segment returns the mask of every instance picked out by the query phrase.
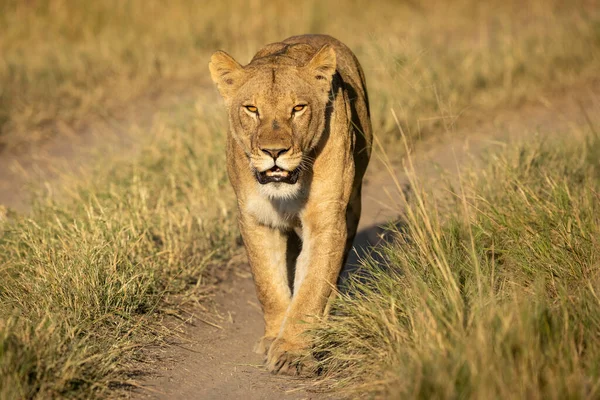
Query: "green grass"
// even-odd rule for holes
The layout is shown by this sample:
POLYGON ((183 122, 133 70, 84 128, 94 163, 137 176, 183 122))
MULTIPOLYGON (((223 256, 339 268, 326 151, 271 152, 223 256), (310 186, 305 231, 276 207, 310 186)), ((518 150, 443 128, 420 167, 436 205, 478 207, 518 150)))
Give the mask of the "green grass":
POLYGON ((366 260, 364 267, 366 280, 350 282, 350 292, 338 300, 328 321, 316 333, 316 348, 326 380, 333 388, 385 398, 451 399, 458 398, 489 399, 493 398, 552 399, 600 398, 600 138, 593 135, 586 141, 576 140, 558 147, 556 143, 534 143, 485 158, 490 164, 482 171, 466 173, 448 202, 437 200, 416 181, 412 182, 416 193, 408 203, 393 243, 382 249, 388 262, 381 264, 366 260))
POLYGON ((78 398, 103 397, 132 380, 131 374, 140 366, 134 362, 142 357, 141 346, 159 342, 164 335, 159 316, 162 310, 174 308, 203 299, 206 295, 205 268, 228 258, 235 249, 235 219, 232 213, 232 198, 224 172, 223 134, 198 116, 186 122, 185 130, 164 124, 152 134, 143 133, 149 142, 135 161, 109 161, 105 155, 97 169, 64 189, 59 201, 41 197, 27 215, 11 215, 0 221, 0 399, 73 397, 78 398))

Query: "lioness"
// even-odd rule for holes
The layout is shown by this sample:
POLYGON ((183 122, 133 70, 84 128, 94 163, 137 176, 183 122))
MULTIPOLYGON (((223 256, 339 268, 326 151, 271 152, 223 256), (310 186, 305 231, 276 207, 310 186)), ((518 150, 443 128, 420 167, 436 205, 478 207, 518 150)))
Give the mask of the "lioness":
POLYGON ((308 344, 304 332, 310 322, 323 313, 355 236, 361 212, 361 193, 362 179, 370 158, 372 139, 369 107, 364 74, 354 54, 340 41, 325 35, 293 36, 281 42, 267 45, 256 54, 248 65, 242 66, 222 50, 212 54, 209 66, 211 76, 225 102, 229 117, 229 129, 227 141, 227 160, 228 174, 237 197, 239 213, 239 224, 265 320, 265 332, 256 349, 266 355, 267 368, 274 373, 297 374, 300 370, 299 354, 308 344))

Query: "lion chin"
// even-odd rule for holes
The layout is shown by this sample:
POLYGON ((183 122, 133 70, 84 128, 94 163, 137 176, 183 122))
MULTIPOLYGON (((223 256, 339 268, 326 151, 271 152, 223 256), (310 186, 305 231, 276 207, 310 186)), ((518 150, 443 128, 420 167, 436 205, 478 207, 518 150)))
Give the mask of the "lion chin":
POLYGON ((296 199, 303 193, 301 184, 297 182, 293 184, 281 182, 272 182, 264 184, 258 183, 258 189, 259 193, 264 197, 273 200, 291 200, 296 199))

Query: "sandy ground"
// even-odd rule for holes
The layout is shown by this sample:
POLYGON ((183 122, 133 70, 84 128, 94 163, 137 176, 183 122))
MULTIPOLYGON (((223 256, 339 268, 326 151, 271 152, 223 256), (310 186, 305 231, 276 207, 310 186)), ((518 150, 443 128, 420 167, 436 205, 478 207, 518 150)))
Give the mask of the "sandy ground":
MULTIPOLYGON (((313 392, 311 381, 271 375, 262 367, 262 358, 251 351, 263 330, 262 318, 248 266, 241 263, 218 288, 214 302, 219 318, 210 324, 193 317, 180 336, 172 337, 170 347, 155 349, 156 361, 150 365, 148 374, 141 378, 140 388, 132 393, 133 398, 173 399, 322 399, 328 394, 313 392)), ((596 126, 600 126, 600 84, 556 94, 550 98, 540 98, 539 102, 514 110, 495 113, 494 117, 474 123, 469 129, 462 128, 420 143, 413 150, 414 172, 431 185, 438 185, 442 175, 439 171, 447 171, 453 179, 457 179, 461 168, 468 164, 488 162, 482 155, 489 151, 524 140, 533 135, 554 136, 576 131, 587 124, 589 116, 596 126)), ((407 177, 400 162, 395 163, 393 173, 381 162, 381 150, 377 149, 366 177, 363 192, 363 213, 354 251, 349 258, 347 270, 371 247, 381 241, 381 225, 393 220, 399 213, 398 190, 409 190, 407 177)), ((27 200, 20 176, 25 173, 51 185, 56 178, 51 172, 53 163, 58 159, 75 167, 82 164, 83 149, 95 146, 95 139, 64 140, 57 139, 44 148, 43 158, 31 153, 8 157, 0 155, 0 203, 19 209, 26 209, 27 200)), ((143 121, 151 121, 153 114, 173 104, 173 98, 160 106, 145 105, 143 121)), ((140 124, 138 111, 137 120, 118 125, 124 131, 140 124)), ((123 146, 134 152, 135 144, 124 142, 123 146)), ((398 159, 396 155, 390 154, 391 159, 398 159)))

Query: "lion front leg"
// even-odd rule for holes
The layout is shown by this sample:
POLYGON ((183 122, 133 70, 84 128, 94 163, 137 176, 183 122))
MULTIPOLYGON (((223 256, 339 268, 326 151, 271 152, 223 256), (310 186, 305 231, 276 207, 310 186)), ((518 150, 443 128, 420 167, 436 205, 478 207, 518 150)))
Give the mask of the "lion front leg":
POLYGON ((294 248, 290 243, 289 233, 260 224, 251 217, 240 219, 240 228, 249 260, 258 298, 262 308, 265 324, 265 333, 254 348, 256 352, 266 354, 272 341, 278 336, 287 310, 291 302, 291 291, 288 276, 289 255, 288 250, 293 252, 294 248))
POLYGON ((322 315, 337 281, 345 255, 347 234, 345 213, 341 211, 337 213, 323 213, 312 218, 307 218, 303 226, 303 241, 302 250, 297 260, 296 273, 294 284, 294 293, 280 333, 272 344, 267 357, 267 367, 272 373, 296 374, 300 373, 303 365, 303 354, 308 344, 308 339, 303 334, 315 319, 322 315))

